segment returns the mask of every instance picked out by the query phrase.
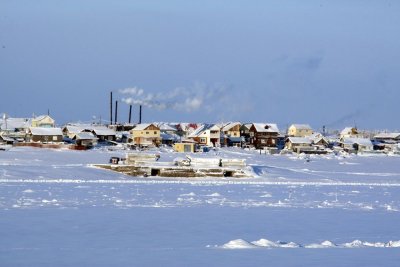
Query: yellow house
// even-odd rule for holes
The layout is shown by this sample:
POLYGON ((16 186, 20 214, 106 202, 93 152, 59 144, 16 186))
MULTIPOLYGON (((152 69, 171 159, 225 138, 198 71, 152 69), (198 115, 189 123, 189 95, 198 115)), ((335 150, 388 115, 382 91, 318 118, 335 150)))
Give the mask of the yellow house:
POLYGON ((138 124, 136 127, 131 130, 132 141, 134 145, 145 146, 153 145, 158 146, 161 142, 160 132, 160 128, 156 126, 153 124, 138 124))
POLYGON ((31 126, 34 127, 50 128, 54 128, 55 126, 55 120, 53 119, 48 115, 43 115, 36 117, 32 119, 32 123, 31 126))
POLYGON ((313 131, 309 124, 292 124, 288 129, 288 135, 291 137, 305 137, 309 136, 313 134, 313 131))

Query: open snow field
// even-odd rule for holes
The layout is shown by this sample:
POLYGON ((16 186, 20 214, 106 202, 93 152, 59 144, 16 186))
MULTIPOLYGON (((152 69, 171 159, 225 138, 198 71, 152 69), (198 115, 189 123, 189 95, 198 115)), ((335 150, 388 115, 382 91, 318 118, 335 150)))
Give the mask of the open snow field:
MULTIPOLYGON (((256 152, 237 149, 226 149, 194 156, 240 158, 246 159, 254 178, 173 179, 133 177, 90 167, 90 163, 107 163, 111 156, 124 156, 124 151, 91 150, 87 151, 52 150, 29 148, 15 148, 0 152, 0 266, 400 266, 400 157, 376 156, 313 156, 310 161, 295 155, 261 155, 256 152)), ((161 149, 161 161, 170 161, 183 155, 161 149)))

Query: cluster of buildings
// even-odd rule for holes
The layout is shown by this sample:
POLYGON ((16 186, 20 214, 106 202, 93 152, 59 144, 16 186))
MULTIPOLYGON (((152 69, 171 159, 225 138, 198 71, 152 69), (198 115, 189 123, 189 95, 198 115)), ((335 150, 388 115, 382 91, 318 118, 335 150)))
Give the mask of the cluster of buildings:
POLYGON ((312 154, 324 154, 332 151, 361 152, 388 152, 399 153, 400 133, 379 133, 361 132, 355 127, 347 127, 334 136, 314 131, 308 124, 292 124, 285 132, 281 132, 275 123, 245 123, 235 122, 215 124, 183 123, 146 123, 123 125, 110 125, 71 123, 57 128, 54 119, 47 114, 33 118, 4 118, 0 122, 0 144, 69 144, 78 148, 88 148, 98 145, 116 145, 121 144, 131 148, 143 148, 164 145, 172 146, 179 152, 194 152, 200 150, 205 151, 211 147, 234 146, 238 147, 259 149, 271 153, 279 153, 290 152, 312 154))

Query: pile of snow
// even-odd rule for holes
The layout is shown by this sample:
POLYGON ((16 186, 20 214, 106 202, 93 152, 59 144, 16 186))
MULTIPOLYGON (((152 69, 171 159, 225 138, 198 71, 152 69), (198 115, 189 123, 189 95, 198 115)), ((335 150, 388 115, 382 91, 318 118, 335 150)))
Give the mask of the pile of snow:
MULTIPOLYGON (((249 242, 245 240, 241 239, 236 239, 229 242, 221 246, 216 246, 214 247, 225 249, 242 249, 265 248, 308 248, 312 249, 327 248, 365 248, 369 247, 380 248, 400 248, 400 240, 396 241, 382 242, 370 242, 358 240, 355 240, 351 242, 340 244, 336 244, 331 241, 327 240, 320 243, 315 243, 302 245, 294 242, 273 241, 266 239, 261 239, 257 241, 249 242)), ((211 247, 210 245, 206 247, 211 247)))
POLYGON ((229 241, 229 242, 221 246, 221 248, 226 249, 249 249, 258 247, 242 239, 237 239, 235 240, 229 241))

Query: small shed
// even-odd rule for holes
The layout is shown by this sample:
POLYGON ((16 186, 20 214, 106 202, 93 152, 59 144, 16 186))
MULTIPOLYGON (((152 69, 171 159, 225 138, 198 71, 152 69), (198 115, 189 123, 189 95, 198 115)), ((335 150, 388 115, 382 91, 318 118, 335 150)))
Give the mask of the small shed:
POLYGON ((176 152, 195 153, 195 144, 193 143, 175 143, 173 147, 176 152))

